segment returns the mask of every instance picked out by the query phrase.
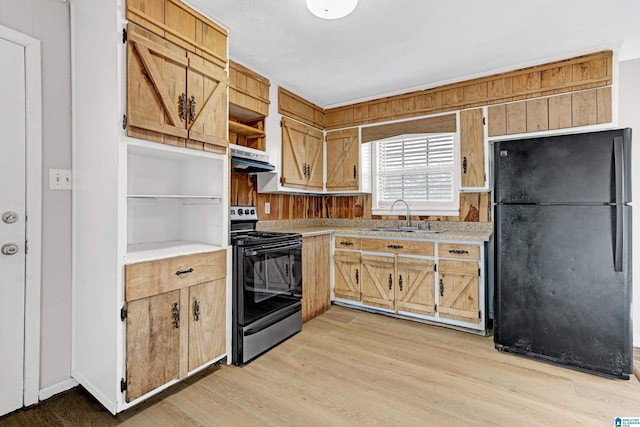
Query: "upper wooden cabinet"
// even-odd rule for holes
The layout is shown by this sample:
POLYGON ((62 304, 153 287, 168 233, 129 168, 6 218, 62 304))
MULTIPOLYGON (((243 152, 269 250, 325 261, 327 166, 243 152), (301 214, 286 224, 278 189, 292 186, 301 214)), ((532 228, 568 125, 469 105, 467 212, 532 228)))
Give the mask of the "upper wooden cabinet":
POLYGON ((486 180, 485 161, 484 126, 484 117, 482 108, 478 108, 471 110, 464 110, 460 112, 460 163, 461 187, 465 188, 474 187, 485 187, 486 180))
POLYGON ((330 132, 326 133, 327 171, 326 187, 327 191, 346 190, 359 190, 359 167, 360 147, 357 128, 340 131, 330 132))
POLYGON ((282 121, 282 162, 281 181, 283 186, 305 189, 323 190, 323 135, 321 131, 283 116, 282 121))
POLYGON ((224 68, 228 62, 227 45, 227 31, 195 11, 179 0, 126 0, 126 17, 130 22, 134 22, 165 39, 224 68))
POLYGON ((227 124, 228 113, 227 98, 227 80, 226 71, 213 63, 129 23, 128 28, 127 66, 127 135, 135 137, 185 147, 224 153, 228 145, 227 124))
POLYGON ((293 118, 314 127, 318 129, 325 129, 324 109, 280 87, 278 91, 278 112, 285 116, 293 118))

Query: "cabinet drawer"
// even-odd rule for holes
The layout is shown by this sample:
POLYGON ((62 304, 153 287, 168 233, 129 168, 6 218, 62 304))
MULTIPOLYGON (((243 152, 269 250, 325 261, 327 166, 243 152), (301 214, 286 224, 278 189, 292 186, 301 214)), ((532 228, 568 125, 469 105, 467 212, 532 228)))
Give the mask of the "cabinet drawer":
POLYGON ((149 296, 159 294, 218 279, 226 276, 226 250, 213 252, 189 255, 126 265, 125 270, 125 300, 130 301, 149 296))
POLYGON ((462 261, 446 260, 441 260, 438 264, 438 272, 442 275, 447 274, 456 274, 470 276, 480 276, 480 271, 477 262, 462 261))
POLYGON ((460 244, 440 243, 438 246, 438 256, 444 258, 453 258, 473 260, 480 260, 480 246, 476 245, 460 244))
POLYGON ((352 237, 336 236, 335 238, 334 247, 337 249, 344 249, 361 250, 361 238, 352 237))
POLYGON ((434 256, 434 242, 429 242, 402 240, 370 239, 362 238, 362 251, 381 252, 389 252, 401 254, 411 254, 427 256, 434 256))

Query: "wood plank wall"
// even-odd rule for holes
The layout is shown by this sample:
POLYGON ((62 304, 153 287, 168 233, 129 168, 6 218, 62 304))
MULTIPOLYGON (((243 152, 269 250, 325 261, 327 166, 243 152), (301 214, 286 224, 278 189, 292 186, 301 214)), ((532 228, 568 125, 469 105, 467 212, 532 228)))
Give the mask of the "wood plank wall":
MULTIPOLYGON (((349 196, 327 195, 261 194, 256 192, 257 184, 256 177, 251 175, 233 172, 231 179, 230 205, 257 205, 259 220, 276 220, 328 218, 359 219, 404 219, 404 215, 394 216, 386 216, 372 215, 371 208, 371 196, 367 194, 349 196), (264 202, 270 202, 270 214, 264 214, 264 202)), ((490 212, 490 193, 461 193, 461 215, 457 217, 438 217, 416 216, 412 219, 420 219, 475 222, 482 221, 491 221, 490 212)))
POLYGON ((569 59, 485 77, 414 92, 352 104, 325 110, 325 127, 329 130, 387 121, 508 102, 608 86, 612 84, 612 51, 603 51, 569 59))

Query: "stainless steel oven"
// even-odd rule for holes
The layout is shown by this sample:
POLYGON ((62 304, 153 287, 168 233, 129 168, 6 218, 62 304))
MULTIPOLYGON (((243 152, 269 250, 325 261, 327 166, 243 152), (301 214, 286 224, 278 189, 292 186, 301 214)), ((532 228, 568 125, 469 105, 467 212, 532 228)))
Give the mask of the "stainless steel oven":
POLYGON ((232 362, 237 365, 244 364, 287 338, 301 330, 302 321, 301 310, 302 286, 301 256, 302 242, 300 234, 256 231, 257 215, 254 207, 236 207, 230 209, 231 225, 231 240, 233 247, 233 353, 232 362))

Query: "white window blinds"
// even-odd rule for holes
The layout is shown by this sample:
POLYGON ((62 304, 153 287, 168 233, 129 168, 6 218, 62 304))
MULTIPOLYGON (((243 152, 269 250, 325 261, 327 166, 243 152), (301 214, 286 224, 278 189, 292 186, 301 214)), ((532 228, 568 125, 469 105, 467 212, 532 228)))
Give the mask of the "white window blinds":
POLYGON ((455 165, 455 134, 451 133, 441 134, 409 135, 383 140, 376 143, 374 164, 375 172, 373 183, 375 200, 374 209, 387 209, 396 199, 403 199, 411 205, 413 210, 427 211, 431 209, 448 212, 453 209, 458 209, 458 192, 456 184, 455 165))

